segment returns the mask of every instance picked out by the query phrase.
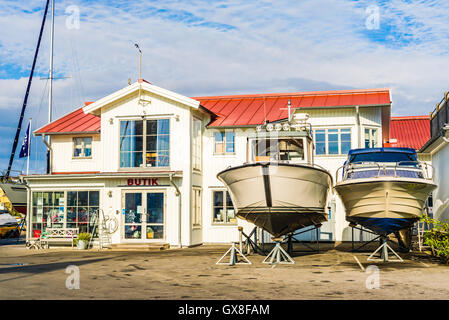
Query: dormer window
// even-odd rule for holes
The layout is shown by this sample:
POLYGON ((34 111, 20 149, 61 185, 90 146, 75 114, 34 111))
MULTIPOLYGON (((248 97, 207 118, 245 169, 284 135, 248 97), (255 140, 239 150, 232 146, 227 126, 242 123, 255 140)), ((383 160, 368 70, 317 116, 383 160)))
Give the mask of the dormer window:
POLYGON ((75 137, 73 140, 73 158, 91 158, 92 156, 92 137, 75 137))
POLYGON ((169 167, 170 127, 170 123, 169 119, 156 119, 154 120, 128 120, 120 122, 120 168, 149 167, 169 167))

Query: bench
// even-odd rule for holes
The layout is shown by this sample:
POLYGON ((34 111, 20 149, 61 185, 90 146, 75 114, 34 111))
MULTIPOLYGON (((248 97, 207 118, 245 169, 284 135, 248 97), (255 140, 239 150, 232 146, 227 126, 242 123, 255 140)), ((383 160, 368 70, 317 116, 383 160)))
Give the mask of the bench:
POLYGON ((40 242, 43 247, 49 248, 49 243, 51 242, 64 243, 71 243, 73 249, 75 239, 77 238, 79 232, 79 228, 46 228, 46 234, 42 235, 40 238, 40 242))

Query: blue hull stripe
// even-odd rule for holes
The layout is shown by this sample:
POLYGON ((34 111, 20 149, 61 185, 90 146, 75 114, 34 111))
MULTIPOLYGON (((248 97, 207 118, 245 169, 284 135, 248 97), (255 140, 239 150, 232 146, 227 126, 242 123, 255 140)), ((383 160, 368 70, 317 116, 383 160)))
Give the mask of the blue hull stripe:
POLYGON ((399 230, 412 226, 419 218, 411 218, 407 219, 403 218, 376 218, 354 217, 347 217, 347 221, 356 223, 380 235, 387 235, 399 230))

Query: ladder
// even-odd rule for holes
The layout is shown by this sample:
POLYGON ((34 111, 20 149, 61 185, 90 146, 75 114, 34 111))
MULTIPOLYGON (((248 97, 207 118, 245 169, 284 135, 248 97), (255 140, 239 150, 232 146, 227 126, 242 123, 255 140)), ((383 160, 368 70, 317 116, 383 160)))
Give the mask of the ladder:
POLYGON ((98 229, 99 237, 98 236, 100 250, 106 247, 110 247, 112 243, 111 238, 111 234, 113 231, 111 232, 108 228, 106 224, 109 219, 106 219, 106 218, 102 209, 99 209, 96 215, 94 215, 94 227, 92 231, 92 236, 90 240, 89 241, 88 248, 90 248, 92 240, 96 230, 98 229), (99 214, 99 213, 100 211, 102 215, 102 219, 101 220, 99 214))
MULTIPOLYGON (((418 248, 420 252, 421 252, 423 248, 427 248, 429 246, 424 246, 424 234, 426 230, 429 226, 426 226, 426 223, 422 221, 418 221, 417 224, 417 228, 418 244, 418 248)), ((423 213, 426 217, 427 216, 428 210, 428 206, 426 202, 426 205, 424 209, 423 208, 423 213)))

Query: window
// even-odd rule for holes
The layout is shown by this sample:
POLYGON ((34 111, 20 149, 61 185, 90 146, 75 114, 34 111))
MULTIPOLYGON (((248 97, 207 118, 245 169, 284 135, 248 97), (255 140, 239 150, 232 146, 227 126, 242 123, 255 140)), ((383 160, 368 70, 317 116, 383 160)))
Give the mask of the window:
POLYGON ((192 221, 194 228, 195 226, 197 227, 201 226, 202 214, 202 208, 201 189, 195 188, 193 188, 192 193, 192 215, 193 213, 192 221))
POLYGON ((193 121, 193 132, 192 151, 192 155, 193 169, 200 170, 201 170, 201 164, 202 142, 201 132, 202 128, 202 121, 198 119, 194 118, 193 121))
POLYGON ((91 233, 93 232, 94 224, 96 223, 99 216, 98 214, 99 206, 99 191, 67 191, 67 228, 79 228, 79 232, 86 232, 91 233))
POLYGON ((351 147, 351 129, 319 129, 315 131, 315 135, 316 155, 336 155, 347 154, 351 147))
POLYGON ((130 168, 146 166, 147 167, 169 167, 169 161, 170 137, 169 119, 159 119, 155 120, 129 120, 120 122, 120 167, 125 168, 130 168))
POLYGON ((92 137, 77 137, 73 139, 73 146, 74 144, 73 151, 73 157, 76 158, 90 158, 92 155, 92 137))
POLYGON ((252 149, 254 153, 253 158, 256 161, 284 160, 289 161, 297 161, 304 160, 304 143, 303 139, 282 138, 284 139, 263 139, 255 140, 251 141, 253 147, 252 149))
MULTIPOLYGON (((92 233, 94 225, 97 221, 99 205, 99 191, 70 191, 64 192, 33 192, 32 197, 32 215, 31 219, 32 229, 31 237, 38 237, 47 228, 79 228, 79 232, 87 232, 92 233)), ((98 235, 94 233, 94 238, 98 235)))
POLYGON ((215 132, 214 140, 214 153, 217 154, 234 154, 235 152, 235 135, 233 131, 227 131, 223 132, 219 131, 221 132, 215 132))
POLYGON ((224 190, 218 191, 212 191, 213 203, 213 223, 236 224, 237 222, 233 205, 230 197, 228 192, 224 190))
POLYGON ((32 202, 33 208, 31 220, 32 228, 32 237, 39 237, 46 228, 63 228, 65 222, 64 199, 64 192, 33 192, 32 202))
POLYGON ((377 129, 367 128, 365 130, 365 148, 373 148, 377 147, 377 129))

